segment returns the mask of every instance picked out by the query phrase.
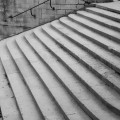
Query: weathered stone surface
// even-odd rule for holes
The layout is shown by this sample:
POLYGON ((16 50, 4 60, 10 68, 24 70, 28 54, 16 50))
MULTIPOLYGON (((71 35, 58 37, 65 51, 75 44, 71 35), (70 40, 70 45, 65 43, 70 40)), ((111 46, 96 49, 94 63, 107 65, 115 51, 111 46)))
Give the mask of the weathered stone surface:
MULTIPOLYGON (((55 20, 51 22, 9 38, 4 40, 0 42, 0 103, 2 114, 4 120, 92 120, 120 120, 120 22, 117 20, 120 20, 119 11, 120 13, 120 6, 119 2, 115 3, 107 3, 97 4, 97 7, 86 8, 86 10, 77 11, 76 14, 70 14, 66 17, 62 17, 58 20, 55 20)), ((47 9, 43 11, 44 16, 44 21, 40 22, 47 22, 48 18, 47 19, 46 13, 50 14, 49 17, 51 19, 55 19, 55 16, 47 9)), ((71 11, 68 9, 64 11, 59 10, 57 15, 62 15, 61 13, 65 12, 67 13, 71 11)), ((30 25, 30 22, 26 23, 30 25)))
MULTIPOLYGON (((79 9, 83 7, 84 6, 80 5, 77 4, 81 2, 81 0, 52 0, 52 6, 55 7, 55 10, 53 11, 50 6, 49 2, 46 3, 32 10, 32 13, 36 16, 35 20, 33 20, 34 18, 35 17, 31 16, 30 11, 27 12, 22 15, 19 16, 13 19, 13 24, 23 24, 26 28, 29 27, 33 27, 37 26, 42 23, 43 24, 44 22, 48 22, 52 20, 54 19, 52 18, 58 18, 58 16, 64 15, 69 12, 64 12, 66 11, 75 10, 79 9)), ((5 4, 5 9, 6 9, 10 12, 5 13, 4 16, 6 18, 11 15, 15 15, 28 9, 29 8, 34 6, 40 3, 44 2, 44 0, 15 0, 11 0, 11 4, 10 1, 5 0, 3 1, 5 4), (7 5, 6 3, 5 1, 7 1, 7 5)), ((9 30, 9 28, 12 28, 6 26, 6 30, 8 27, 7 35, 3 32, 4 36, 8 36, 12 34, 16 34, 20 32, 18 31, 24 31, 21 26, 21 28, 17 28, 14 30, 14 27, 12 31, 9 30), (16 29, 17 29, 17 33, 16 30, 16 29)), ((4 28, 3 27, 3 31, 6 31, 4 28)), ((1 18, 3 15, 2 13, 2 15, 1 18)), ((12 20, 7 20, 10 21, 12 20)), ((3 23, 6 24, 8 23, 3 23)))

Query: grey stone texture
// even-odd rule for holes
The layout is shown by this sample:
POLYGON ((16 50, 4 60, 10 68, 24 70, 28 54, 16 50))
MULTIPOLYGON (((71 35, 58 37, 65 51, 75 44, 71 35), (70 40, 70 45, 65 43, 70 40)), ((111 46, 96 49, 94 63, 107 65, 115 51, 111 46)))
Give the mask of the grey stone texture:
POLYGON ((33 14, 37 17, 35 18, 31 15, 30 11, 27 12, 19 16, 18 16, 12 20, 7 18, 12 15, 17 15, 17 14, 26 10, 36 5, 45 1, 46 0, 4 0, 0 0, 0 11, 1 16, 0 19, 0 24, 3 24, 0 29, 2 31, 1 34, 1 39, 8 36, 15 34, 16 34, 23 31, 27 28, 31 28, 50 21, 56 18, 58 18, 73 11, 74 10, 82 8, 84 6, 80 5, 80 4, 84 2, 81 0, 52 0, 52 6, 55 7, 55 10, 52 10, 49 3, 50 3, 49 1, 44 4, 37 7, 32 10, 32 14, 33 14), (8 22, 4 22, 1 23, 1 21, 4 21, 6 18, 8 22), (15 28, 13 27, 14 25, 15 27, 15 28), (13 30, 10 29, 12 28, 13 30), (26 27, 23 27, 24 26, 26 27))
MULTIPOLYGON (((0 27, 1 39, 8 36, 19 33, 29 28, 30 28, 43 24, 47 22, 49 22, 57 18, 62 17, 62 16, 71 12, 75 10, 77 10, 83 8, 83 5, 80 5, 85 2, 83 1, 98 2, 98 0, 51 0, 52 2, 52 6, 55 7, 55 10, 52 10, 49 3, 50 3, 49 1, 44 4, 37 7, 32 10, 32 14, 36 16, 35 18, 32 16, 30 11, 27 12, 19 16, 18 16, 12 20, 7 18, 12 15, 12 16, 17 15, 17 14, 26 10, 36 5, 45 1, 46 0, 0 0, 0 15, 1 13, 0 22, 0 27), (7 20, 7 22, 1 22, 5 20, 6 18, 7 20)), ((99 0, 99 2, 107 2, 112 0, 99 0)))

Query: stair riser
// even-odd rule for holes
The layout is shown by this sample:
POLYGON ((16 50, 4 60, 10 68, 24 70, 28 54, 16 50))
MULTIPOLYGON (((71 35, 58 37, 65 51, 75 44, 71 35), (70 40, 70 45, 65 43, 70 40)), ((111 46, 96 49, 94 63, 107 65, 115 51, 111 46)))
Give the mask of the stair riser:
MULTIPOLYGON (((14 96, 15 96, 15 94, 11 84, 10 79, 7 73, 7 70, 5 69, 7 69, 5 65, 4 64, 4 59, 3 61, 1 57, 1 61, 6 74, 6 76, 9 82, 11 90, 14 96)), ((17 101, 16 97, 14 97, 16 104, 17 107, 21 117, 21 119, 23 119, 22 114, 20 108, 20 106, 17 101)))
POLYGON ((113 12, 120 14, 120 11, 110 8, 105 7, 100 5, 96 5, 96 7, 102 9, 113 12))
MULTIPOLYGON (((37 106, 39 106, 36 100, 35 99, 34 95, 28 84, 25 79, 25 78, 22 73, 21 69, 19 68, 19 64, 17 62, 14 58, 14 56, 15 55, 11 54, 13 52, 11 52, 8 44, 7 47, 11 55, 13 59, 15 64, 18 68, 22 77, 23 79, 24 77, 23 81, 26 86, 28 89, 30 93, 30 95, 31 95, 35 105, 43 120, 45 120, 45 118, 42 112, 41 113, 41 109, 37 106)), ((16 45, 17 47, 17 44, 16 45)), ((19 48, 18 47, 18 49, 19 49, 19 48)))
MULTIPOLYGON (((89 65, 84 61, 80 58, 67 48, 60 43, 55 40, 52 36, 50 36, 54 41, 56 44, 57 44, 67 52, 72 56, 78 61, 82 64, 87 68, 94 74, 104 82, 105 82, 105 84, 111 87, 117 92, 120 94, 120 89, 108 80, 99 73, 91 66, 89 65)), ((48 34, 45 30, 43 31, 47 34, 48 34)), ((56 28, 54 29, 59 32, 56 28)), ((53 28, 54 28, 54 27, 53 26, 53 28)), ((61 33, 60 32, 60 34, 61 34, 61 33)))
POLYGON ((60 62, 73 74, 76 78, 77 80, 78 78, 78 81, 84 85, 88 90, 89 88, 89 92, 90 90, 92 94, 93 93, 101 102, 102 103, 104 103, 108 109, 113 110, 111 111, 118 115, 120 115, 120 110, 116 108, 107 102, 99 95, 85 82, 79 75, 76 74, 78 73, 73 72, 75 71, 71 69, 73 68, 71 68, 58 56, 53 52, 55 51, 53 51, 46 45, 40 40, 42 44, 46 47, 47 50, 48 48, 48 52, 49 51, 58 59, 59 59, 60 62))
MULTIPOLYGON (((98 118, 84 106, 84 104, 77 99, 77 98, 70 90, 62 81, 59 77, 55 72, 56 71, 53 71, 51 67, 42 59, 44 58, 41 58, 46 64, 48 67, 58 79, 60 83, 61 83, 66 90, 68 92, 78 105, 78 107, 79 105, 81 109, 82 108, 84 112, 86 112, 87 115, 94 120, 98 120, 98 118)), ((60 58, 52 51, 41 41, 41 43, 45 46, 47 50, 51 52, 63 65, 68 68, 68 70, 72 71, 72 69, 71 69, 65 64, 61 58, 60 58)), ((39 40, 40 40, 36 35, 35 33, 34 36, 39 40)), ((35 53, 38 54, 36 50, 35 49, 35 53)), ((79 78, 75 76, 77 79, 79 78)))
MULTIPOLYGON (((10 90, 11 90, 14 97, 14 101, 16 106, 19 113, 20 119, 23 120, 22 114, 20 108, 19 103, 18 105, 17 100, 15 96, 14 92, 10 83, 9 77, 7 76, 6 72, 7 73, 5 65, 4 67, 4 63, 1 58, 1 62, 3 66, 3 67, 6 75, 4 76, 7 77, 8 82, 9 84, 10 90)), ((3 116, 2 117, 1 119, 0 117, 0 120, 4 120, 6 116, 3 116)), ((4 115, 3 111, 1 111, 1 115, 3 115, 4 115)), ((9 115, 7 115, 8 119, 9 117, 9 115)), ((11 120, 11 116, 10 115, 10 120, 11 120)), ((2 110, 2 109, 1 108, 1 110, 2 110)), ((5 114, 6 115, 6 112, 5 114)))
MULTIPOLYGON (((98 41, 93 38, 91 38, 91 37, 84 34, 72 28, 71 27, 72 30, 84 37, 91 41, 99 46, 100 46, 106 50, 107 50, 116 55, 119 57, 120 57, 120 52, 117 51, 113 49, 109 49, 109 47, 102 43, 98 41)), ((62 24, 64 24, 63 22, 62 24)), ((110 38, 110 40, 111 40, 111 39, 110 38)))
POLYGON ((109 25, 103 22, 99 21, 95 19, 93 19, 82 14, 78 13, 77 15, 84 18, 94 22, 101 25, 109 28, 110 29, 116 30, 116 31, 120 32, 120 28, 113 26, 111 25, 113 24, 109 25))
MULTIPOLYGON (((22 119, 23 119, 23 117, 21 111, 20 106, 17 101, 16 97, 13 98, 15 98, 16 105, 18 109, 22 119)), ((6 73, 7 73, 6 68, 4 65, 4 62, 1 60, 6 73)), ((11 84, 10 84, 12 92, 14 95, 15 96, 15 94, 11 84)), ((9 83, 11 83, 9 77, 10 76, 7 76, 9 81, 9 83)))
MULTIPOLYGON (((109 67, 113 69, 117 72, 120 73, 120 69, 115 66, 104 59, 103 58, 92 51, 88 49, 88 48, 81 44, 75 41, 69 37, 67 36, 68 39, 72 40, 72 42, 74 42, 77 46, 81 47, 81 48, 89 53, 95 58, 99 60, 105 64, 109 67)), ((84 37, 87 38, 87 36, 85 36, 85 35, 80 33, 74 29, 69 26, 68 26, 65 24, 61 22, 61 24, 62 24, 68 28, 79 34, 84 37)), ((62 32, 62 34, 63 34, 63 33, 62 32)), ((88 37, 88 39, 89 39, 89 38, 88 37)))
MULTIPOLYGON (((28 84, 25 79, 25 78, 22 73, 21 69, 19 69, 19 64, 17 64, 16 60, 13 58, 16 65, 17 65, 22 77, 24 78, 23 81, 24 79, 24 84, 25 84, 29 91, 31 96, 32 96, 34 103, 37 109, 42 117, 43 120, 45 120, 45 118, 41 110, 38 106, 39 106, 36 100, 35 99, 34 95, 28 84)), ((13 57, 13 56, 12 55, 12 57, 13 57)))
POLYGON ((120 39, 114 37, 109 34, 103 32, 96 29, 92 27, 88 26, 87 25, 77 21, 69 17, 68 17, 70 20, 78 24, 91 30, 94 32, 95 32, 106 37, 106 38, 110 38, 109 39, 120 44, 120 39))
MULTIPOLYGON (((113 49, 109 49, 109 46, 106 45, 98 41, 93 38, 91 38, 91 37, 84 34, 78 31, 74 31, 76 32, 82 36, 86 38, 94 43, 108 51, 109 51, 114 54, 118 56, 119 58, 120 56, 120 52, 117 51, 113 49)), ((72 30, 74 30, 73 27, 72 30)), ((109 40, 111 40, 110 38, 109 40)), ((86 27, 86 26, 85 25, 85 27, 86 27)), ((119 41, 120 43, 120 40, 119 41)))
MULTIPOLYGON (((31 63, 25 54, 23 50, 22 52, 22 50, 19 46, 18 44, 17 44, 21 51, 24 55, 25 57, 28 61, 31 66, 36 72, 40 79, 43 85, 48 92, 49 94, 52 98, 56 104, 59 109, 59 110, 62 114, 64 116, 65 120, 69 120, 69 119, 65 113, 64 111, 56 100, 54 96, 50 91, 46 84, 45 83, 42 79, 38 72, 37 72, 35 68, 31 63)), ((48 67, 49 67, 46 62, 45 62, 41 56, 39 56, 40 60, 42 60, 43 63, 48 67)), ((25 37, 25 41, 28 43, 35 53, 36 54, 38 53, 35 51, 25 37)))
MULTIPOLYGON (((1 66, 0 69, 1 74, 0 89, 1 89, 0 94, 2 118, 0 116, 0 119, 11 120, 44 120, 48 119, 53 120, 57 119, 62 120, 106 120, 106 118, 114 120, 119 120, 120 116, 120 102, 119 104, 120 96, 120 49, 120 23, 120 10, 118 10, 120 6, 120 2, 113 2, 109 3, 92 4, 81 9, 83 11, 73 12, 73 13, 35 28, 10 38, 6 39, 0 43, 0 66, 3 65, 4 73, 1 66), (90 7, 92 8, 85 8, 90 7)), ((64 12, 63 10, 58 12, 64 12)))
POLYGON ((113 16, 109 16, 98 12, 88 9, 86 9, 86 11, 100 16, 103 17, 110 19, 117 22, 120 22, 120 19, 112 17, 113 16))

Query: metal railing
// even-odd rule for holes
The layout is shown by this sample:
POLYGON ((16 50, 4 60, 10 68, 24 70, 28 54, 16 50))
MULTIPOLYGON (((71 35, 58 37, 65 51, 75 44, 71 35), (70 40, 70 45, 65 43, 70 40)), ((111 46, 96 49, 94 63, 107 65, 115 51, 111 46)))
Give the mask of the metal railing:
MULTIPOLYGON (((4 19, 4 22, 3 21, 2 26, 11 26, 15 27, 16 25, 13 26, 13 24, 11 25, 12 24, 8 24, 9 22, 8 23, 7 21, 8 19, 12 19, 20 15, 26 13, 24 12, 30 11, 33 17, 34 17, 33 12, 32 14, 32 9, 33 9, 41 5, 46 3, 46 2, 50 1, 50 7, 54 10, 56 9, 52 6, 51 1, 52 0, 47 0, 43 2, 38 4, 39 5, 35 5, 35 6, 28 9, 22 12, 12 16, 12 15, 5 19, 7 20, 5 21, 4 19), (5 23, 6 21, 7 22, 7 23, 5 23)), ((75 4, 78 5, 84 5, 84 7, 80 9, 84 10, 83 9, 87 6, 89 7, 91 3, 86 1, 87 0, 80 0, 84 2, 80 4, 81 3, 75 4)), ((21 27, 26 29, 24 31, 26 31, 31 29, 31 27, 26 26, 22 25, 24 26, 19 25, 16 27, 21 27)), ((12 35, 6 36, 2 39, 5 39, 9 37, 16 35, 14 34, 12 35)), ((18 33, 16 34, 19 34, 23 32, 23 31, 18 33)), ((34 28, 37 27, 36 25, 34 28)), ((72 12, 75 13, 75 11, 72 12)), ((66 16, 68 15, 67 13, 66 16)), ((92 6, 94 6, 93 4, 92 6)), ((58 19, 57 17, 56 19, 58 19)), ((35 15, 35 17, 36 17, 36 16, 35 15)), ((0 22, 0 24, 1 24, 1 23, 0 22)))
POLYGON ((52 1, 51 0, 47 0, 43 2, 38 4, 39 5, 35 5, 35 6, 28 9, 22 12, 17 14, 18 15, 11 15, 4 21, 7 22, 7 19, 12 19, 16 17, 29 11, 30 11, 31 15, 35 18, 37 17, 35 16, 37 15, 33 14, 32 10, 37 7, 41 5, 46 3, 46 2, 50 1, 50 6, 52 10, 55 10, 55 7, 52 6, 52 1))
MULTIPOLYGON (((37 7, 41 5, 46 3, 46 2, 50 1, 50 6, 52 10, 55 10, 55 7, 52 6, 52 0, 47 0, 43 2, 38 4, 39 5, 36 5, 22 12, 17 14, 18 15, 11 15, 3 21, 7 22, 9 20, 7 19, 12 19, 16 17, 29 11, 30 11, 32 17, 33 16, 35 18, 37 17, 35 16, 37 15, 33 14, 32 10, 37 7)), ((84 8, 85 6, 90 4, 91 3, 85 0, 82 0, 85 2, 81 4, 78 5, 84 5, 84 8)))

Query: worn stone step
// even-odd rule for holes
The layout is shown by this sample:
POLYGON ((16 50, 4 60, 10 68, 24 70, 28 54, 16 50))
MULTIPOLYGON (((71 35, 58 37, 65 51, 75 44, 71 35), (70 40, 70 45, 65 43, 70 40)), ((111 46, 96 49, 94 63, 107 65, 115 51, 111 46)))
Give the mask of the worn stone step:
MULTIPOLYGON (((42 113, 45 117, 45 119, 53 120, 60 119, 58 120, 63 120, 65 119, 61 116, 63 115, 59 113, 58 109, 50 95, 47 91, 47 90, 42 84, 40 81, 41 78, 37 75, 33 68, 31 67, 29 63, 26 59, 25 57, 19 49, 16 44, 15 45, 15 41, 13 41, 14 43, 9 43, 8 41, 7 45, 15 61, 25 80, 25 82, 28 87, 33 95, 33 96, 35 99, 42 113), (17 54, 14 53, 18 52, 17 53, 17 54), (19 59, 18 57, 19 54, 19 59)), ((31 55, 31 59, 33 57, 34 61, 35 62, 39 61, 39 58, 37 58, 35 59, 34 55, 32 56, 31 53, 33 51, 29 51, 28 49, 26 49, 27 55, 28 53, 30 57, 31 55)), ((20 38, 18 39, 23 39, 24 41, 24 38, 20 38)))
POLYGON ((90 40, 96 44, 109 51, 113 53, 118 56, 120 56, 120 45, 114 41, 99 34, 94 32, 95 31, 92 31, 82 26, 79 26, 82 28, 78 30, 80 31, 74 31, 77 32, 84 37, 88 38, 90 40))
POLYGON ((13 92, 18 105, 23 119, 26 120, 34 120, 32 119, 37 120, 42 120, 42 119, 39 112, 34 104, 33 97, 32 99, 31 95, 23 81, 23 79, 17 67, 12 59, 10 54, 6 46, 7 45, 3 45, 2 51, 0 51, 2 53, 1 56, 1 60, 4 67, 6 73, 8 77, 10 84, 11 87, 13 92))
POLYGON ((119 44, 120 42, 120 36, 119 32, 116 31, 112 29, 110 29, 104 26, 102 26, 96 23, 84 18, 74 14, 70 14, 69 17, 70 19, 76 23, 85 27, 88 29, 89 29, 95 32, 96 33, 97 33, 106 37, 113 40, 114 41, 118 42, 119 44))
POLYGON ((7 79, 6 74, 2 65, 1 60, 0 61, 0 105, 2 116, 1 120, 2 120, 3 117, 3 120, 22 120, 22 118, 20 112, 16 103, 15 97, 14 96, 10 87, 7 79))
POLYGON ((61 18, 52 22, 19 34, 6 39, 0 42, 0 57, 1 61, 0 66, 0 111, 2 111, 2 116, 4 120, 74 120, 119 120, 120 118, 120 48, 120 2, 112 2, 110 3, 104 3, 95 5, 85 9, 61 18))
POLYGON ((105 10, 99 8, 93 7, 89 8, 91 7, 87 8, 86 7, 86 11, 93 13, 97 15, 99 15, 106 18, 113 20, 117 22, 120 22, 120 15, 116 13, 105 10))
MULTIPOLYGON (((71 97, 64 88, 58 81, 57 79, 52 72, 52 70, 51 72, 43 61, 41 57, 40 58, 39 56, 39 61, 35 62, 31 62, 35 59, 34 58, 38 58, 38 56, 36 54, 35 55, 33 50, 25 41, 19 40, 17 40, 17 42, 19 46, 30 62, 30 63, 39 75, 40 76, 42 81, 46 87, 47 88, 48 88, 51 93, 52 97, 53 95, 54 101, 55 102, 56 102, 59 107, 59 108, 61 111, 65 119, 69 119, 72 120, 72 119, 76 120, 83 119, 81 120, 88 119, 90 118, 76 105, 76 104, 71 97), (32 60, 32 57, 29 56, 26 50, 29 50, 31 54, 31 56, 34 56, 32 60), (41 67, 38 67, 39 66, 41 67)), ((41 46, 39 46, 41 50, 42 51, 44 56, 46 56, 46 51, 43 51, 41 46)), ((34 42, 31 35, 30 39, 28 39, 28 42, 32 40, 35 44, 35 40, 34 42)))
MULTIPOLYGON (((26 37, 29 39, 27 39, 31 45, 35 50, 37 53, 38 54, 42 57, 50 68, 50 70, 51 68, 53 73, 53 70, 55 75, 56 73, 59 78, 59 81, 61 81, 61 83, 67 90, 76 101, 81 108, 93 119, 99 119, 99 118, 104 119, 109 116, 110 116, 111 112, 103 105, 99 102, 98 103, 98 99, 97 101, 93 95, 92 97, 90 92, 90 91, 85 88, 84 85, 83 85, 79 82, 77 78, 73 77, 73 75, 71 73, 65 66, 66 65, 62 65, 59 61, 58 58, 54 58, 48 51, 46 54, 46 50, 44 47, 43 51, 41 48, 43 48, 39 41, 37 40, 36 42, 36 38, 32 38, 28 36, 26 37), (92 104, 94 104, 94 108, 93 109, 92 104), (80 89, 81 93, 80 95, 79 91, 80 89), (88 100, 87 99, 87 98, 92 98, 88 100), (68 80, 68 83, 65 81, 68 80), (101 114, 104 114, 102 117, 101 114), (96 118, 97 115, 98 118, 96 118), (69 81, 72 80, 74 81, 69 81), (102 110, 104 109, 105 111, 102 110), (71 75, 72 77, 70 77, 71 75), (82 93, 83 91, 83 95, 82 93), (90 95, 91 97, 89 97, 90 95), (54 62, 51 62, 52 61, 54 62), (66 76, 67 75, 69 76, 66 76), (71 79, 72 78, 74 79, 71 79)), ((42 34, 40 33, 39 33, 41 37, 41 39, 45 40, 42 34)), ((116 117, 114 116, 115 119, 117 119, 117 115, 116 117)))
POLYGON ((77 11, 77 15, 78 15, 92 21, 101 25, 108 27, 110 29, 112 29, 120 32, 120 23, 114 21, 107 18, 102 17, 98 15, 96 15, 92 13, 84 11, 77 11))
POLYGON ((96 4, 96 7, 99 8, 113 12, 120 14, 120 10, 119 7, 120 1, 116 2, 104 3, 96 4))
POLYGON ((115 99, 115 100, 119 101, 119 97, 120 97, 119 95, 114 96, 114 92, 113 95, 113 96, 111 95, 111 91, 110 93, 108 92, 105 94, 103 94, 101 93, 102 89, 104 92, 102 93, 105 93, 106 90, 101 87, 103 86, 97 85, 99 86, 94 86, 93 84, 96 80, 97 78, 88 70, 81 64, 77 63, 77 61, 66 53, 62 51, 62 50, 57 47, 56 43, 53 42, 49 37, 44 35, 43 37, 43 35, 38 32, 37 33, 35 32, 39 39, 42 35, 42 39, 40 39, 47 48, 49 50, 55 54, 56 54, 57 57, 58 55, 58 60, 59 58, 70 71, 71 69, 71 71, 74 75, 78 77, 81 82, 84 85, 97 97, 101 100, 101 102, 105 103, 107 107, 109 107, 113 109, 113 113, 114 112, 117 114, 119 114, 119 108, 120 106, 118 102, 116 105, 116 101, 112 101, 108 98, 111 97, 114 97, 115 99), (94 81, 94 82, 88 80, 90 79, 94 81), (45 38, 46 36, 46 40, 45 38), (89 79, 88 77, 89 75, 89 79), (44 37, 44 40, 43 38, 44 37))
MULTIPOLYGON (((99 109, 98 104, 96 105, 94 99, 92 99, 92 101, 89 102, 88 100, 87 103, 85 103, 85 101, 83 101, 80 98, 82 98, 82 96, 79 96, 79 100, 84 103, 84 105, 86 105, 86 107, 88 107, 88 108, 91 112, 96 113, 94 110, 96 109, 97 111, 100 111, 98 113, 101 113, 101 110, 99 109), (95 107, 94 110, 91 108, 91 106, 89 106, 89 103, 94 103, 95 107), (94 112, 93 111, 94 111, 94 112)), ((41 36, 41 39, 43 39, 44 42, 45 38, 43 37, 43 35, 40 34, 40 33, 38 33, 41 36), (44 39, 43 38, 44 38, 44 39)), ((98 118, 100 117, 99 114, 95 114, 95 115, 98 115, 99 117, 98 118)), ((38 49, 34 46, 34 49, 38 49)), ((52 70, 55 66, 52 67, 52 64, 51 67, 52 67, 52 70)), ((55 50, 56 54, 58 54, 58 52, 56 52, 55 50)), ((85 96, 87 95, 84 93, 85 96)), ((31 43, 31 45, 34 45, 31 43)), ((48 40, 48 38, 46 38, 48 40)), ((47 41, 48 43, 49 41, 47 41)), ((38 43, 36 43, 37 45, 38 43)), ((59 51, 61 53, 61 51, 59 51)), ((47 59, 45 59, 46 61, 47 59)), ((58 71, 57 69, 56 71, 58 71)), ((106 112, 105 114, 107 114, 106 112)), ((41 54, 38 52, 38 53, 41 54)), ((50 63, 49 63, 50 66, 50 63)), ((77 82, 78 85, 78 82, 77 82)), ((39 50, 39 51, 41 51, 39 50)), ((52 58, 50 57, 50 58, 52 58)), ((102 113, 104 113, 102 112, 102 113)), ((45 41, 46 42, 46 41, 45 41)), ((52 46, 52 45, 51 45, 52 46)), ((63 55, 63 54, 62 54, 63 55)), ((66 58, 67 59, 67 58, 66 58)), ((55 62, 54 62, 55 63, 55 62)), ((77 64, 77 63, 76 63, 77 64)), ((64 66, 65 66, 65 65, 64 66)), ((61 67, 60 68, 61 68, 61 67)), ((75 94, 76 95, 76 94, 75 94)), ((77 96, 78 97, 78 96, 77 96)), ((106 116, 106 115, 105 116, 106 116)))
MULTIPOLYGON (((67 37, 72 38, 73 42, 80 46, 81 47, 86 50, 96 58, 100 60, 107 65, 116 71, 120 73, 120 58, 113 54, 105 50, 99 46, 88 40, 90 39, 83 37, 82 37, 80 33, 78 32, 81 31, 81 26, 77 26, 79 25, 69 20, 69 19, 65 17, 61 19, 60 18, 61 23, 65 26, 72 30, 78 34, 80 34, 79 37, 80 40, 76 39, 77 38, 73 35, 69 33, 70 34, 66 34, 66 36, 69 36, 67 37)), ((65 29, 64 34, 66 31, 65 29)), ((85 30, 83 29, 82 29, 83 31, 85 30)), ((62 32, 64 29, 61 31, 62 32)))
POLYGON ((103 47, 102 48, 107 50, 113 53, 118 56, 120 56, 120 45, 117 43, 113 41, 112 41, 109 39, 98 34, 93 32, 93 31, 87 29, 87 28, 80 26, 81 30, 80 28, 79 31, 75 30, 72 26, 72 30, 73 30, 77 33, 86 38, 92 42, 98 45, 99 46, 103 47))
POLYGON ((120 93, 120 80, 119 82, 120 77, 116 74, 115 74, 113 70, 110 69, 105 65, 99 61, 94 58, 85 51, 71 42, 71 41, 58 32, 56 32, 57 26, 58 27, 65 27, 63 26, 58 22, 60 21, 55 21, 50 24, 54 26, 55 28, 56 26, 56 29, 55 29, 49 24, 43 27, 43 30, 51 36, 54 41, 73 56, 74 56, 74 58, 80 62, 93 72, 95 74, 108 85, 109 85, 119 93, 120 93), (109 76, 110 76, 112 77, 107 77, 109 76), (107 73, 107 76, 106 75, 107 73))
POLYGON ((14 99, 12 98, 10 99, 1 100, 1 108, 3 120, 22 120, 21 116, 16 105, 16 103, 14 99))

